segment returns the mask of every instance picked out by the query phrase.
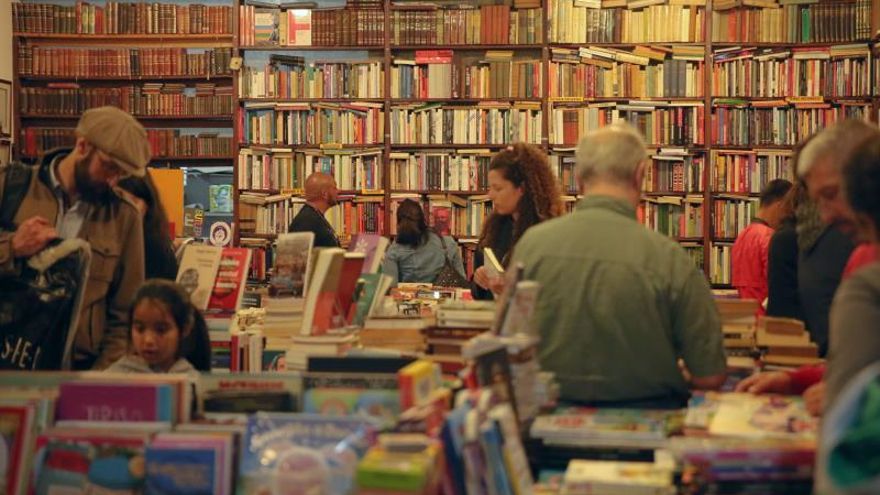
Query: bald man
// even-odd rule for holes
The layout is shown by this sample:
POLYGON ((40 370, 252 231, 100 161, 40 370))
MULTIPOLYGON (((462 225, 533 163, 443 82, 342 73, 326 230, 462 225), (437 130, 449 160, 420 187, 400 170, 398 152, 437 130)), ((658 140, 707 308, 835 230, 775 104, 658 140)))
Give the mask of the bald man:
POLYGON ((314 247, 340 247, 339 241, 332 227, 324 215, 327 210, 338 203, 337 197, 338 193, 336 183, 332 176, 320 172, 316 172, 307 177, 304 189, 306 204, 293 220, 289 227, 288 232, 311 232, 315 234, 314 247))

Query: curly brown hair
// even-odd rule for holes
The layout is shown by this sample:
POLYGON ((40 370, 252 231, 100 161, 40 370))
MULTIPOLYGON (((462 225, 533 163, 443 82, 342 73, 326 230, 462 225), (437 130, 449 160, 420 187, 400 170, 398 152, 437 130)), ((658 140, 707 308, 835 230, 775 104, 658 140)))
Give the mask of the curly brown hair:
POLYGON ((534 224, 562 215, 563 209, 559 185, 551 170, 546 156, 537 146, 521 143, 517 143, 494 155, 490 163, 489 170, 496 170, 515 186, 523 188, 523 195, 517 206, 518 218, 514 221, 511 215, 503 215, 493 212, 486 221, 478 247, 496 246, 500 239, 500 232, 506 222, 513 222, 512 237, 510 247, 514 246, 523 233, 534 224))

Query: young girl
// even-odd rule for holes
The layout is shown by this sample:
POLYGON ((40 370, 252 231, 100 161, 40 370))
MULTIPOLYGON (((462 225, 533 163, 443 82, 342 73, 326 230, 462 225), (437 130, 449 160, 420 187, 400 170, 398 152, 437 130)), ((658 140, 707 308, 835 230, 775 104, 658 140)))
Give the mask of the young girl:
POLYGON ((118 372, 167 373, 185 373, 197 371, 210 371, 210 342, 206 324, 202 315, 191 303, 188 294, 177 284, 161 279, 153 279, 147 281, 136 294, 130 313, 130 353, 109 367, 108 371, 118 372))

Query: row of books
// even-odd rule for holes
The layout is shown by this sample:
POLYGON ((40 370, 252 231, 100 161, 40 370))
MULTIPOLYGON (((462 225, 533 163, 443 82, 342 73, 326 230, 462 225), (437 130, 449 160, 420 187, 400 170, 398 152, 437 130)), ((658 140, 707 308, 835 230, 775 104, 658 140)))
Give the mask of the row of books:
POLYGON ((550 132, 550 143, 556 145, 575 145, 580 137, 588 132, 622 120, 626 121, 635 126, 642 134, 649 145, 661 145, 682 146, 705 144, 704 131, 704 107, 702 103, 694 102, 677 102, 631 101, 629 102, 612 102, 592 104, 585 106, 555 106, 551 109, 550 132))
POLYGON ((462 7, 453 5, 439 8, 435 5, 420 5, 412 7, 402 7, 392 11, 390 39, 391 45, 453 45, 476 44, 539 44, 543 42, 543 9, 535 8, 514 10, 508 5, 482 5, 476 8, 468 6, 462 7))
POLYGON ((840 45, 827 48, 815 48, 790 50, 766 49, 762 50, 748 49, 735 51, 716 52, 712 78, 713 95, 727 97, 778 97, 801 96, 848 97, 867 96, 871 94, 870 64, 871 60, 868 44, 856 45, 840 45))
MULTIPOLYGON (((260 190, 298 193, 302 191, 304 180, 311 172, 319 171, 333 175, 341 190, 381 191, 383 186, 382 150, 306 150, 243 148, 238 153, 238 189, 243 190, 260 190)), ((394 151, 389 156, 390 188, 394 191, 416 191, 485 193, 488 189, 488 167, 493 154, 490 150, 450 150, 429 151, 394 151)), ((786 150, 713 150, 710 155, 712 192, 758 194, 769 181, 779 178, 791 180, 794 176, 792 153, 786 150)), ((702 193, 705 189, 707 154, 678 148, 649 149, 652 161, 645 169, 643 193, 702 193)), ((555 149, 548 157, 550 166, 559 181, 564 194, 578 194, 573 154, 555 149)))
POLYGON ((709 282, 718 285, 728 285, 732 283, 732 260, 731 255, 733 242, 712 242, 710 249, 709 282))
POLYGON ((294 99, 305 98, 310 99, 333 98, 382 98, 384 87, 384 73, 382 60, 344 61, 318 61, 306 63, 302 57, 272 55, 269 63, 261 67, 243 66, 239 73, 239 94, 241 98, 277 98, 294 99))
MULTIPOLYGON (((238 224, 242 238, 252 234, 266 235, 276 235, 288 231, 289 225, 305 204, 305 200, 301 198, 295 198, 289 193, 273 195, 247 191, 240 191, 238 209, 238 224)), ((266 277, 256 277, 260 281, 266 277)))
POLYGON ((714 42, 835 43, 871 39, 871 0, 856 0, 847 2, 825 1, 797 2, 778 6, 772 1, 769 8, 737 8, 729 10, 721 10, 718 5, 714 5, 711 19, 714 42))
POLYGON ((757 203, 756 198, 738 197, 734 196, 728 197, 720 196, 713 200, 713 223, 713 229, 712 234, 714 239, 735 239, 738 235, 740 231, 749 225, 757 212, 757 203))
POLYGON ((440 50, 436 51, 416 51, 414 60, 395 58, 391 70, 391 98, 415 99, 420 98, 539 98, 543 95, 542 72, 540 61, 536 59, 514 59, 513 51, 487 51, 484 58, 477 60, 461 57, 454 61, 453 50, 440 50))
POLYGON ((734 152, 712 151, 712 191, 718 192, 758 194, 769 181, 776 179, 792 180, 795 176, 792 155, 790 151, 758 150, 754 152, 734 152))
POLYGON ((661 149, 651 155, 652 161, 645 169, 643 192, 656 193, 674 192, 679 193, 698 193, 704 191, 706 158, 705 154, 689 153, 683 150, 669 149, 661 149))
POLYGON ((358 46, 381 45, 385 37, 385 22, 384 13, 380 4, 371 8, 361 8, 349 5, 343 8, 311 9, 288 9, 243 5, 239 6, 239 40, 241 45, 246 47, 255 46, 358 46))
POLYGON ((201 83, 190 86, 180 83, 145 83, 139 86, 131 85, 116 87, 83 87, 77 83, 51 83, 44 87, 20 87, 18 105, 22 114, 55 116, 59 115, 80 116, 86 109, 109 105, 116 106, 136 116, 232 116, 235 110, 231 86, 217 86, 212 83, 201 83))
POLYGON ((33 46, 21 43, 18 52, 18 76, 54 76, 67 78, 161 76, 192 76, 205 77, 231 74, 229 67, 233 48, 206 48, 202 49, 172 48, 68 48, 33 46))
POLYGON ((549 97, 554 98, 571 98, 621 97, 636 98, 690 97, 702 97, 705 73, 703 61, 665 59, 665 52, 658 52, 660 58, 650 59, 636 55, 634 59, 627 58, 634 53, 620 50, 589 48, 573 49, 553 48, 551 61, 549 65, 549 97), (626 61, 617 54, 625 54, 626 61))
POLYGON ((871 103, 844 102, 839 104, 818 102, 814 103, 792 104, 784 100, 774 101, 748 102, 740 100, 717 100, 712 117, 712 143, 724 146, 756 146, 769 145, 792 146, 820 130, 844 119, 870 119, 871 103))
POLYGON ((704 25, 705 11, 702 7, 678 4, 662 5, 652 5, 640 10, 631 10, 623 8, 590 8, 575 0, 549 0, 549 41, 553 43, 636 43, 659 42, 702 42, 705 38, 704 25))
POLYGON ((385 232, 385 207, 384 196, 341 196, 339 205, 328 211, 325 216, 343 243, 347 245, 351 239, 361 233, 378 234, 385 232))
MULTIPOLYGON (((305 204, 305 200, 290 193, 273 194, 245 191, 240 194, 239 215, 240 228, 242 239, 251 235, 270 236, 286 233, 291 222, 305 204)), ((361 233, 382 234, 384 230, 385 220, 384 196, 356 196, 348 194, 340 194, 338 204, 326 212, 325 216, 343 244, 347 245, 351 239, 361 233)))
POLYGON ((220 5, 131 2, 119 2, 108 0, 101 6, 78 0, 74 5, 16 2, 12 4, 14 32, 25 33, 94 34, 233 34, 233 13, 231 5, 220 5))
POLYGON ((238 186, 240 190, 259 190, 302 191, 305 178, 313 172, 322 172, 333 176, 339 189, 347 191, 381 190, 383 186, 383 175, 382 150, 315 150, 261 149, 241 148, 238 154, 238 186))
POLYGON ((677 240, 701 238, 703 234, 703 220, 704 216, 703 197, 699 196, 688 196, 684 198, 677 196, 667 196, 643 198, 637 210, 637 219, 650 229, 677 240))
POLYGON ((488 170, 492 155, 488 150, 472 150, 456 153, 452 150, 431 152, 392 152, 389 156, 390 187, 394 190, 414 190, 456 192, 478 192, 483 193, 488 190, 488 170))
MULTIPOLYGON (((211 132, 185 131, 181 129, 152 129, 147 129, 147 135, 151 149, 151 153, 154 158, 169 157, 231 157, 233 148, 233 139, 231 135, 221 135, 211 132)), ((37 157, 49 150, 59 147, 72 147, 75 141, 74 128, 49 128, 27 127, 22 130, 21 154, 28 157, 37 157)))
POLYGON ((481 104, 475 107, 459 106, 450 106, 439 104, 419 105, 417 104, 392 108, 390 118, 390 139, 393 144, 501 144, 513 142, 540 143, 542 132, 542 115, 540 103, 519 102, 510 104, 481 104))
POLYGON ((360 102, 349 104, 321 103, 260 104, 246 103, 239 115, 239 124, 242 142, 257 145, 294 145, 309 144, 314 145, 331 143, 348 144, 370 144, 381 143, 384 133, 385 118, 382 104, 360 102))

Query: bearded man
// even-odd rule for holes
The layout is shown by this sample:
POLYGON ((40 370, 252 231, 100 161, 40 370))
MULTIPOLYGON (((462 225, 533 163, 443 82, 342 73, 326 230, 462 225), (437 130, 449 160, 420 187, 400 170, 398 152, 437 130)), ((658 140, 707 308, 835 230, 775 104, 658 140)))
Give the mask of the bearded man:
POLYGON ((115 107, 106 106, 85 111, 76 128, 76 141, 73 149, 58 149, 47 153, 26 181, 11 181, 8 170, 0 170, 0 196, 21 193, 10 189, 18 187, 26 189, 11 225, 0 227, 0 276, 17 276, 27 258, 38 252, 54 239, 81 238, 91 245, 91 258, 73 350, 73 369, 104 369, 126 353, 128 338, 128 312, 135 293, 144 282, 144 248, 141 216, 135 206, 119 197, 113 190, 119 180, 129 176, 144 177, 150 157, 150 147, 144 127, 129 114, 115 107))

